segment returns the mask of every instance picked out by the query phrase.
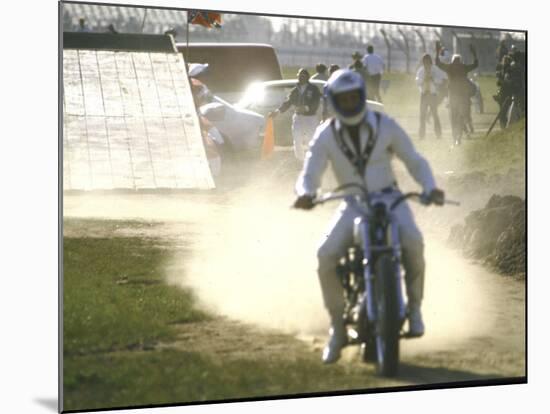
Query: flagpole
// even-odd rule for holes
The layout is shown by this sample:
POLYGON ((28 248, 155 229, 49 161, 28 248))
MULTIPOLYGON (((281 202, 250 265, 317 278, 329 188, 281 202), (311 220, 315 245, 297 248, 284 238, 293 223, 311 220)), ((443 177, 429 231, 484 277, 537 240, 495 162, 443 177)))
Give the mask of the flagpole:
POLYGON ((144 13, 141 29, 141 33, 143 33, 144 29, 144 27, 146 19, 148 9, 146 8, 144 12, 144 13))

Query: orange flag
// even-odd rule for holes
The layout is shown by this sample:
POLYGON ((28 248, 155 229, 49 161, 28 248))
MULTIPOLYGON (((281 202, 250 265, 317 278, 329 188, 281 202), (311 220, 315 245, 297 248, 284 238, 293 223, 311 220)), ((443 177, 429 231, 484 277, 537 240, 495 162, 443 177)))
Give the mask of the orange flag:
POLYGON ((274 133, 273 118, 268 116, 266 123, 264 134, 264 139, 261 154, 262 158, 266 158, 273 152, 274 148, 274 133))
POLYGON ((203 11, 199 11, 195 10, 196 11, 188 11, 188 22, 191 24, 195 24, 203 26, 207 28, 211 28, 214 27, 219 29, 222 26, 221 15, 220 13, 207 12, 203 11))

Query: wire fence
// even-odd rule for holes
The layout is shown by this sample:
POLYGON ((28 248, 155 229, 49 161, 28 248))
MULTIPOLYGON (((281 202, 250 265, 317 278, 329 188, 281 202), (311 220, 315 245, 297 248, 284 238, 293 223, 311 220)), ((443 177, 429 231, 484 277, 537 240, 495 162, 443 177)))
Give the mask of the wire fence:
MULTIPOLYGON (((415 70, 425 52, 433 53, 435 41, 439 40, 452 53, 462 53, 467 61, 469 57, 468 48, 470 43, 475 44, 479 51, 481 72, 493 72, 496 65, 495 53, 499 42, 503 37, 508 36, 509 45, 515 42, 522 50, 523 40, 515 40, 508 34, 498 31, 481 29, 462 31, 457 29, 399 25, 370 22, 351 22, 315 19, 279 18, 275 26, 273 20, 261 16, 224 14, 222 30, 209 29, 193 24, 189 29, 189 41, 194 42, 258 42, 271 44, 277 51, 281 65, 311 67, 320 62, 342 66, 350 64, 352 51, 365 53, 367 44, 374 46, 375 52, 383 58, 388 71, 402 72, 415 70)), ((72 4, 64 4, 63 25, 65 31, 86 30, 104 32, 112 29, 126 33, 163 33, 168 30, 176 31, 176 41, 186 41, 187 12, 179 10, 149 9, 115 6, 72 4), (83 27, 78 21, 84 18, 83 27)))

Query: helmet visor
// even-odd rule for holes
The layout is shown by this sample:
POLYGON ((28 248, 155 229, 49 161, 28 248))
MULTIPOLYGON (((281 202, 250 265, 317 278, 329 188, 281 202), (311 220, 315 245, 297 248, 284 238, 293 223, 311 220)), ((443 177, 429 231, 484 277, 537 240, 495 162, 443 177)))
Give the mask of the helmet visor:
POLYGON ((363 90, 359 89, 355 89, 353 90, 347 91, 336 94, 333 95, 332 101, 336 111, 345 116, 353 116, 359 113, 364 109, 365 105, 365 98, 363 90))

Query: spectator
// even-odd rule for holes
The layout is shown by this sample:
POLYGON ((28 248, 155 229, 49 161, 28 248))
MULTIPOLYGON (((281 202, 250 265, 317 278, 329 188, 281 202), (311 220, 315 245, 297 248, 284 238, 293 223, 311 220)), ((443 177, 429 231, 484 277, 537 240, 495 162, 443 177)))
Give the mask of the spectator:
POLYGON ((380 91, 380 84, 385 65, 381 57, 374 53, 374 49, 372 45, 367 46, 367 54, 363 57, 362 62, 366 70, 367 93, 369 98, 377 101, 382 102, 380 91))
MULTIPOLYGON (((437 103, 438 107, 448 96, 448 77, 446 73, 442 71, 442 81, 438 88, 438 92, 437 103)), ((451 54, 446 48, 442 47, 439 56, 441 62, 448 64, 451 62, 451 54)))
POLYGON ((328 80, 327 66, 322 63, 318 63, 315 68, 316 69, 316 73, 311 77, 311 80, 316 80, 314 79, 326 81, 328 80))
POLYGON ((351 65, 350 63, 349 69, 360 74, 366 84, 367 78, 367 73, 365 68, 363 64, 360 59, 355 59, 351 65))
POLYGON ((499 117, 500 127, 503 129, 511 123, 515 121, 525 114, 525 55, 514 47, 512 47, 507 55, 503 56, 502 61, 498 64, 496 73, 498 90, 496 95, 492 96, 500 106, 499 117))
POLYGON ((295 157, 300 161, 304 160, 305 153, 304 148, 310 142, 319 123, 319 117, 317 113, 321 99, 321 93, 317 87, 309 82, 310 76, 306 69, 302 68, 297 72, 298 82, 296 87, 292 89, 290 93, 278 109, 269 113, 267 117, 275 117, 280 113, 284 113, 294 105, 295 111, 292 120, 292 131, 295 157))
POLYGON ((425 137, 425 129, 428 107, 434 120, 435 135, 438 139, 441 138, 441 125, 437 110, 437 96, 438 86, 441 82, 443 78, 441 70, 433 66, 432 58, 429 54, 425 54, 422 59, 422 65, 418 70, 416 76, 416 82, 421 94, 420 99, 420 117, 419 138, 422 139, 425 137))
POLYGON ((331 64, 329 68, 329 77, 335 72, 340 69, 340 66, 336 64, 331 64))
POLYGON ((447 74, 449 83, 449 105, 451 116, 451 120, 452 132, 455 145, 460 145, 470 103, 470 92, 469 82, 467 77, 468 73, 478 67, 478 61, 476 52, 474 47, 470 44, 470 50, 474 59, 473 64, 463 64, 461 55, 455 54, 452 59, 451 64, 446 64, 440 61, 441 44, 436 41, 436 65, 447 74))
POLYGON ((496 55, 497 61, 497 65, 501 62, 502 62, 503 57, 507 55, 508 53, 508 49, 506 45, 506 41, 504 40, 505 39, 501 40, 497 49, 496 55))
POLYGON ((452 56, 448 49, 442 46, 439 55, 440 61, 446 64, 450 64, 451 62, 452 56))
POLYGON ((472 79, 468 78, 468 87, 467 91, 469 99, 465 102, 466 106, 464 124, 463 128, 465 133, 469 136, 474 132, 473 121, 471 113, 472 101, 478 93, 478 86, 472 79))
POLYGON ((107 27, 107 32, 113 34, 118 34, 118 32, 112 23, 107 27))
POLYGON ((220 173, 222 160, 221 155, 222 150, 230 146, 228 144, 223 138, 220 132, 206 117, 202 115, 199 108, 211 100, 211 95, 205 84, 195 79, 191 79, 191 90, 196 111, 199 121, 200 128, 204 146, 209 166, 213 175, 217 177, 220 173))
POLYGON ((356 62, 361 62, 361 54, 357 51, 356 51, 351 55, 352 59, 352 62, 348 67, 349 70, 350 68, 352 71, 356 64, 356 62))
POLYGON ((86 26, 85 19, 83 18, 79 18, 79 24, 77 30, 77 32, 83 32, 81 33, 87 32, 91 32, 91 31, 87 25, 86 26))
POLYGON ((476 109, 476 112, 482 114, 484 113, 484 103, 483 98, 479 84, 478 80, 478 74, 473 72, 473 76, 468 80, 471 82, 472 86, 475 90, 473 93, 472 101, 475 105, 476 109))
MULTIPOLYGON (((330 116, 331 116, 328 105, 326 95, 326 85, 324 86, 322 97, 322 111, 321 120, 324 121, 330 116)), ((336 64, 331 64, 329 68, 329 77, 333 75, 332 74, 340 69, 340 66, 336 64)))
POLYGON ((497 86, 497 94, 493 96, 493 97, 499 106, 499 123, 502 130, 507 126, 508 116, 508 110, 511 106, 513 93, 513 84, 511 74, 511 66, 512 60, 509 54, 503 56, 501 62, 497 66, 496 70, 497 86))
POLYGON ((515 50, 511 55, 510 74, 512 86, 513 103, 518 114, 518 116, 523 116, 525 113, 525 54, 519 50, 515 50))

